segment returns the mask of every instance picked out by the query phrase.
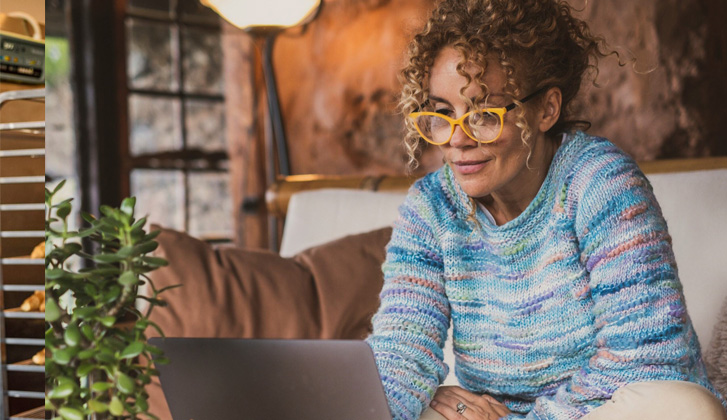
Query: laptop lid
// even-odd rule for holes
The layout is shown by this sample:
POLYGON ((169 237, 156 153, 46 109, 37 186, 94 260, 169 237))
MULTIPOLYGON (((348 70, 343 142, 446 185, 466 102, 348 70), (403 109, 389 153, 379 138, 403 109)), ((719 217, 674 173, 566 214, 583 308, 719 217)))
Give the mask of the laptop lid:
POLYGON ((223 419, 268 420, 310 420, 333 419, 368 420, 391 420, 387 402, 370 347, 364 341, 344 340, 223 339, 207 338, 150 338, 149 343, 163 350, 170 363, 155 366, 160 372, 161 385, 174 420, 216 420, 223 419))

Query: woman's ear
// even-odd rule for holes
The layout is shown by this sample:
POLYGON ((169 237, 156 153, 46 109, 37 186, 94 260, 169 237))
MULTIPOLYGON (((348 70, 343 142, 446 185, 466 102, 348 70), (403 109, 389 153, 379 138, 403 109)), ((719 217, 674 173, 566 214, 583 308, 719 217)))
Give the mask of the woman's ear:
POLYGON ((542 132, 547 132, 558 121, 561 112, 562 96, 561 90, 557 87, 552 87, 544 93, 539 124, 539 130, 542 132))

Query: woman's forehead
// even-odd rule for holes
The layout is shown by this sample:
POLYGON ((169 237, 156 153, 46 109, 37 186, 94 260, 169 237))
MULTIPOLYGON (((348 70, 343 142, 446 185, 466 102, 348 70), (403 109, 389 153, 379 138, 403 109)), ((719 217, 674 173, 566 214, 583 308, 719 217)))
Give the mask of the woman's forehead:
MULTIPOLYGON (((452 89, 458 90, 467 84, 467 79, 456 70, 463 57, 461 53, 451 47, 447 47, 439 52, 435 59, 430 72, 429 89, 431 94, 438 95, 442 94, 452 89)), ((505 85, 506 79, 504 71, 496 59, 492 58, 487 60, 485 74, 481 80, 492 94, 502 92, 505 85)), ((473 77, 481 70, 478 66, 473 63, 468 63, 465 67, 465 71, 473 77)), ((467 90, 480 91, 479 86, 474 82, 467 90)))

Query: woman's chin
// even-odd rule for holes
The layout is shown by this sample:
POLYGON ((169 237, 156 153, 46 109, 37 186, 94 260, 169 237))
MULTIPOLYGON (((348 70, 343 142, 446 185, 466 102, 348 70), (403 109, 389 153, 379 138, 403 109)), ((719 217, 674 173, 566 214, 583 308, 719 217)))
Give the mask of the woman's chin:
POLYGON ((490 187, 480 179, 478 180, 467 177, 463 179, 456 177, 457 180, 464 193, 471 197, 476 199, 484 197, 491 194, 492 192, 490 187))

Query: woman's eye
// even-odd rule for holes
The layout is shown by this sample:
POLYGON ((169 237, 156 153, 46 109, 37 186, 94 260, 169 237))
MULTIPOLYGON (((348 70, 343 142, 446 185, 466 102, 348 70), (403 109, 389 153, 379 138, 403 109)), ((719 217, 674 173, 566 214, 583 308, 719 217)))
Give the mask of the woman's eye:
POLYGON ((444 115, 448 116, 451 115, 452 111, 448 109, 436 109, 434 112, 438 114, 444 115))

